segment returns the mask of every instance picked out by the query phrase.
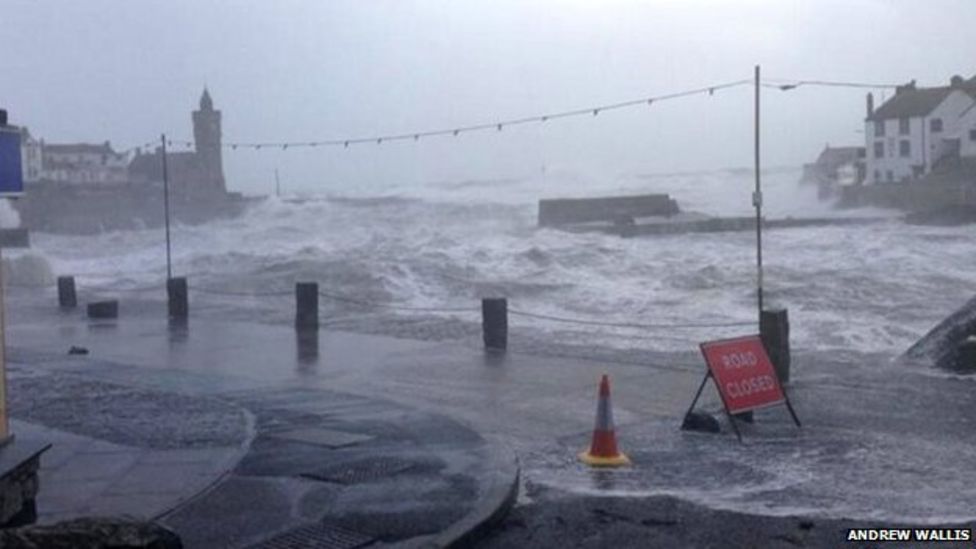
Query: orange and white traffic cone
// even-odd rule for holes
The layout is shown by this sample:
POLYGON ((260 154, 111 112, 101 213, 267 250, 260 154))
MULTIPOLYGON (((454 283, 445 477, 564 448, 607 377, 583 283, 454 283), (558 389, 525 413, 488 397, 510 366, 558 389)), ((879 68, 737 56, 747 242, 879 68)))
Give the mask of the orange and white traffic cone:
POLYGON ((579 459, 590 466, 607 467, 630 465, 630 459, 618 450, 614 428, 608 376, 604 374, 600 382, 596 421, 591 443, 589 450, 579 454, 579 459))

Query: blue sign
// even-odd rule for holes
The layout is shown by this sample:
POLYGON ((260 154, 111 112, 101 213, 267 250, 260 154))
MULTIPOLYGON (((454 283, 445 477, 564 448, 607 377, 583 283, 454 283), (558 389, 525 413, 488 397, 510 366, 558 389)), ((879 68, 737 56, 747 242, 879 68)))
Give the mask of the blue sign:
POLYGON ((21 135, 18 128, 10 127, 0 127, 0 197, 20 196, 24 191, 21 152, 21 135))

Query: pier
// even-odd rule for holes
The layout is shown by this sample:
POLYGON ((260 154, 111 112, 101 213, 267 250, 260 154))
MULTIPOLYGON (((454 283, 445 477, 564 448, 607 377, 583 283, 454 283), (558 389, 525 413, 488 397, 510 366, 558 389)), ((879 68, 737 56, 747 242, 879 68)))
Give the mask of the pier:
MULTIPOLYGON (((560 226, 559 229, 577 233, 590 232, 599 232, 627 237, 695 233, 736 232, 755 230, 756 220, 753 216, 715 217, 697 213, 681 213, 669 217, 655 216, 625 220, 626 221, 584 223, 560 226)), ((891 221, 892 217, 838 217, 800 218, 790 217, 769 219, 763 218, 763 229, 866 225, 891 221)))

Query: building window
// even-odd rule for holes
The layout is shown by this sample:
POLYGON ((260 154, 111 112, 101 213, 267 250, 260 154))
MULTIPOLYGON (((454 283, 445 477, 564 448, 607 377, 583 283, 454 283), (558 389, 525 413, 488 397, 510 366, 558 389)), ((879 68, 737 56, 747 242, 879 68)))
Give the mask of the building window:
POLYGON ((886 173, 886 180, 889 182, 893 182, 894 180, 893 172, 891 170, 887 170, 886 173))
POLYGON ((899 118, 899 133, 902 135, 906 135, 910 133, 910 122, 909 118, 899 118))
POLYGON ((885 136, 885 127, 884 120, 876 120, 874 123, 874 130, 875 136, 885 136))
POLYGON ((976 141, 976 129, 971 129, 969 133, 969 139, 972 141, 976 141))
POLYGON ((883 141, 876 141, 874 144, 874 158, 884 158, 884 145, 883 141))
POLYGON ((899 143, 899 153, 901 157, 909 157, 911 153, 910 141, 906 140, 901 140, 899 143))
POLYGON ((941 118, 934 118, 930 120, 930 131, 934 133, 942 132, 943 128, 943 124, 941 118))
POLYGON ((879 170, 875 170, 874 173, 873 179, 876 183, 877 182, 881 181, 881 175, 879 170))

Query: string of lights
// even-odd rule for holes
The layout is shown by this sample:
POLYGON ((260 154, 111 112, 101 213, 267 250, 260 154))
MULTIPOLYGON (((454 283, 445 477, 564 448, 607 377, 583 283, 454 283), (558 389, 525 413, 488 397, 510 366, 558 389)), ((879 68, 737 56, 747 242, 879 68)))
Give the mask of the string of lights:
MULTIPOLYGON (((500 120, 495 122, 459 126, 450 128, 351 138, 301 141, 227 142, 222 145, 225 149, 276 150, 286 150, 294 148, 339 147, 347 148, 353 145, 372 144, 381 145, 385 143, 401 141, 416 141, 432 137, 452 136, 456 137, 462 134, 483 131, 501 131, 507 127, 543 123, 553 120, 572 117, 589 116, 594 117, 603 112, 641 106, 650 106, 660 102, 697 95, 712 95, 716 92, 755 83, 750 78, 666 94, 602 105, 524 117, 500 120)), ((766 78, 761 83, 761 87, 786 91, 806 86, 881 89, 895 88, 899 85, 856 82, 766 78)), ((121 151, 125 154, 146 150, 153 151, 161 142, 155 140, 121 151)), ((167 140, 167 146, 192 149, 195 143, 187 140, 167 140)))
MULTIPOLYGON (((507 127, 536 123, 544 123, 554 120, 572 117, 589 116, 596 116, 604 112, 640 106, 651 106, 656 103, 696 95, 714 95, 716 92, 750 84, 752 80, 739 80, 666 94, 602 105, 517 118, 499 120, 494 122, 459 126, 447 128, 362 137, 305 141, 227 142, 223 144, 224 148, 233 150, 242 149, 260 150, 265 149, 287 150, 292 148, 341 147, 347 148, 352 145, 373 144, 381 145, 385 143, 401 141, 417 141, 430 137, 453 136, 482 131, 501 131, 507 127)), ((167 146, 193 147, 193 142, 184 140, 167 140, 167 146)), ((151 149, 159 144, 158 140, 128 149, 151 149)))
POLYGON ((833 87, 856 88, 879 89, 892 89, 898 87, 898 84, 885 84, 854 82, 815 80, 783 79, 766 79, 761 83, 762 87, 779 89, 782 91, 787 91, 804 86, 833 87))

